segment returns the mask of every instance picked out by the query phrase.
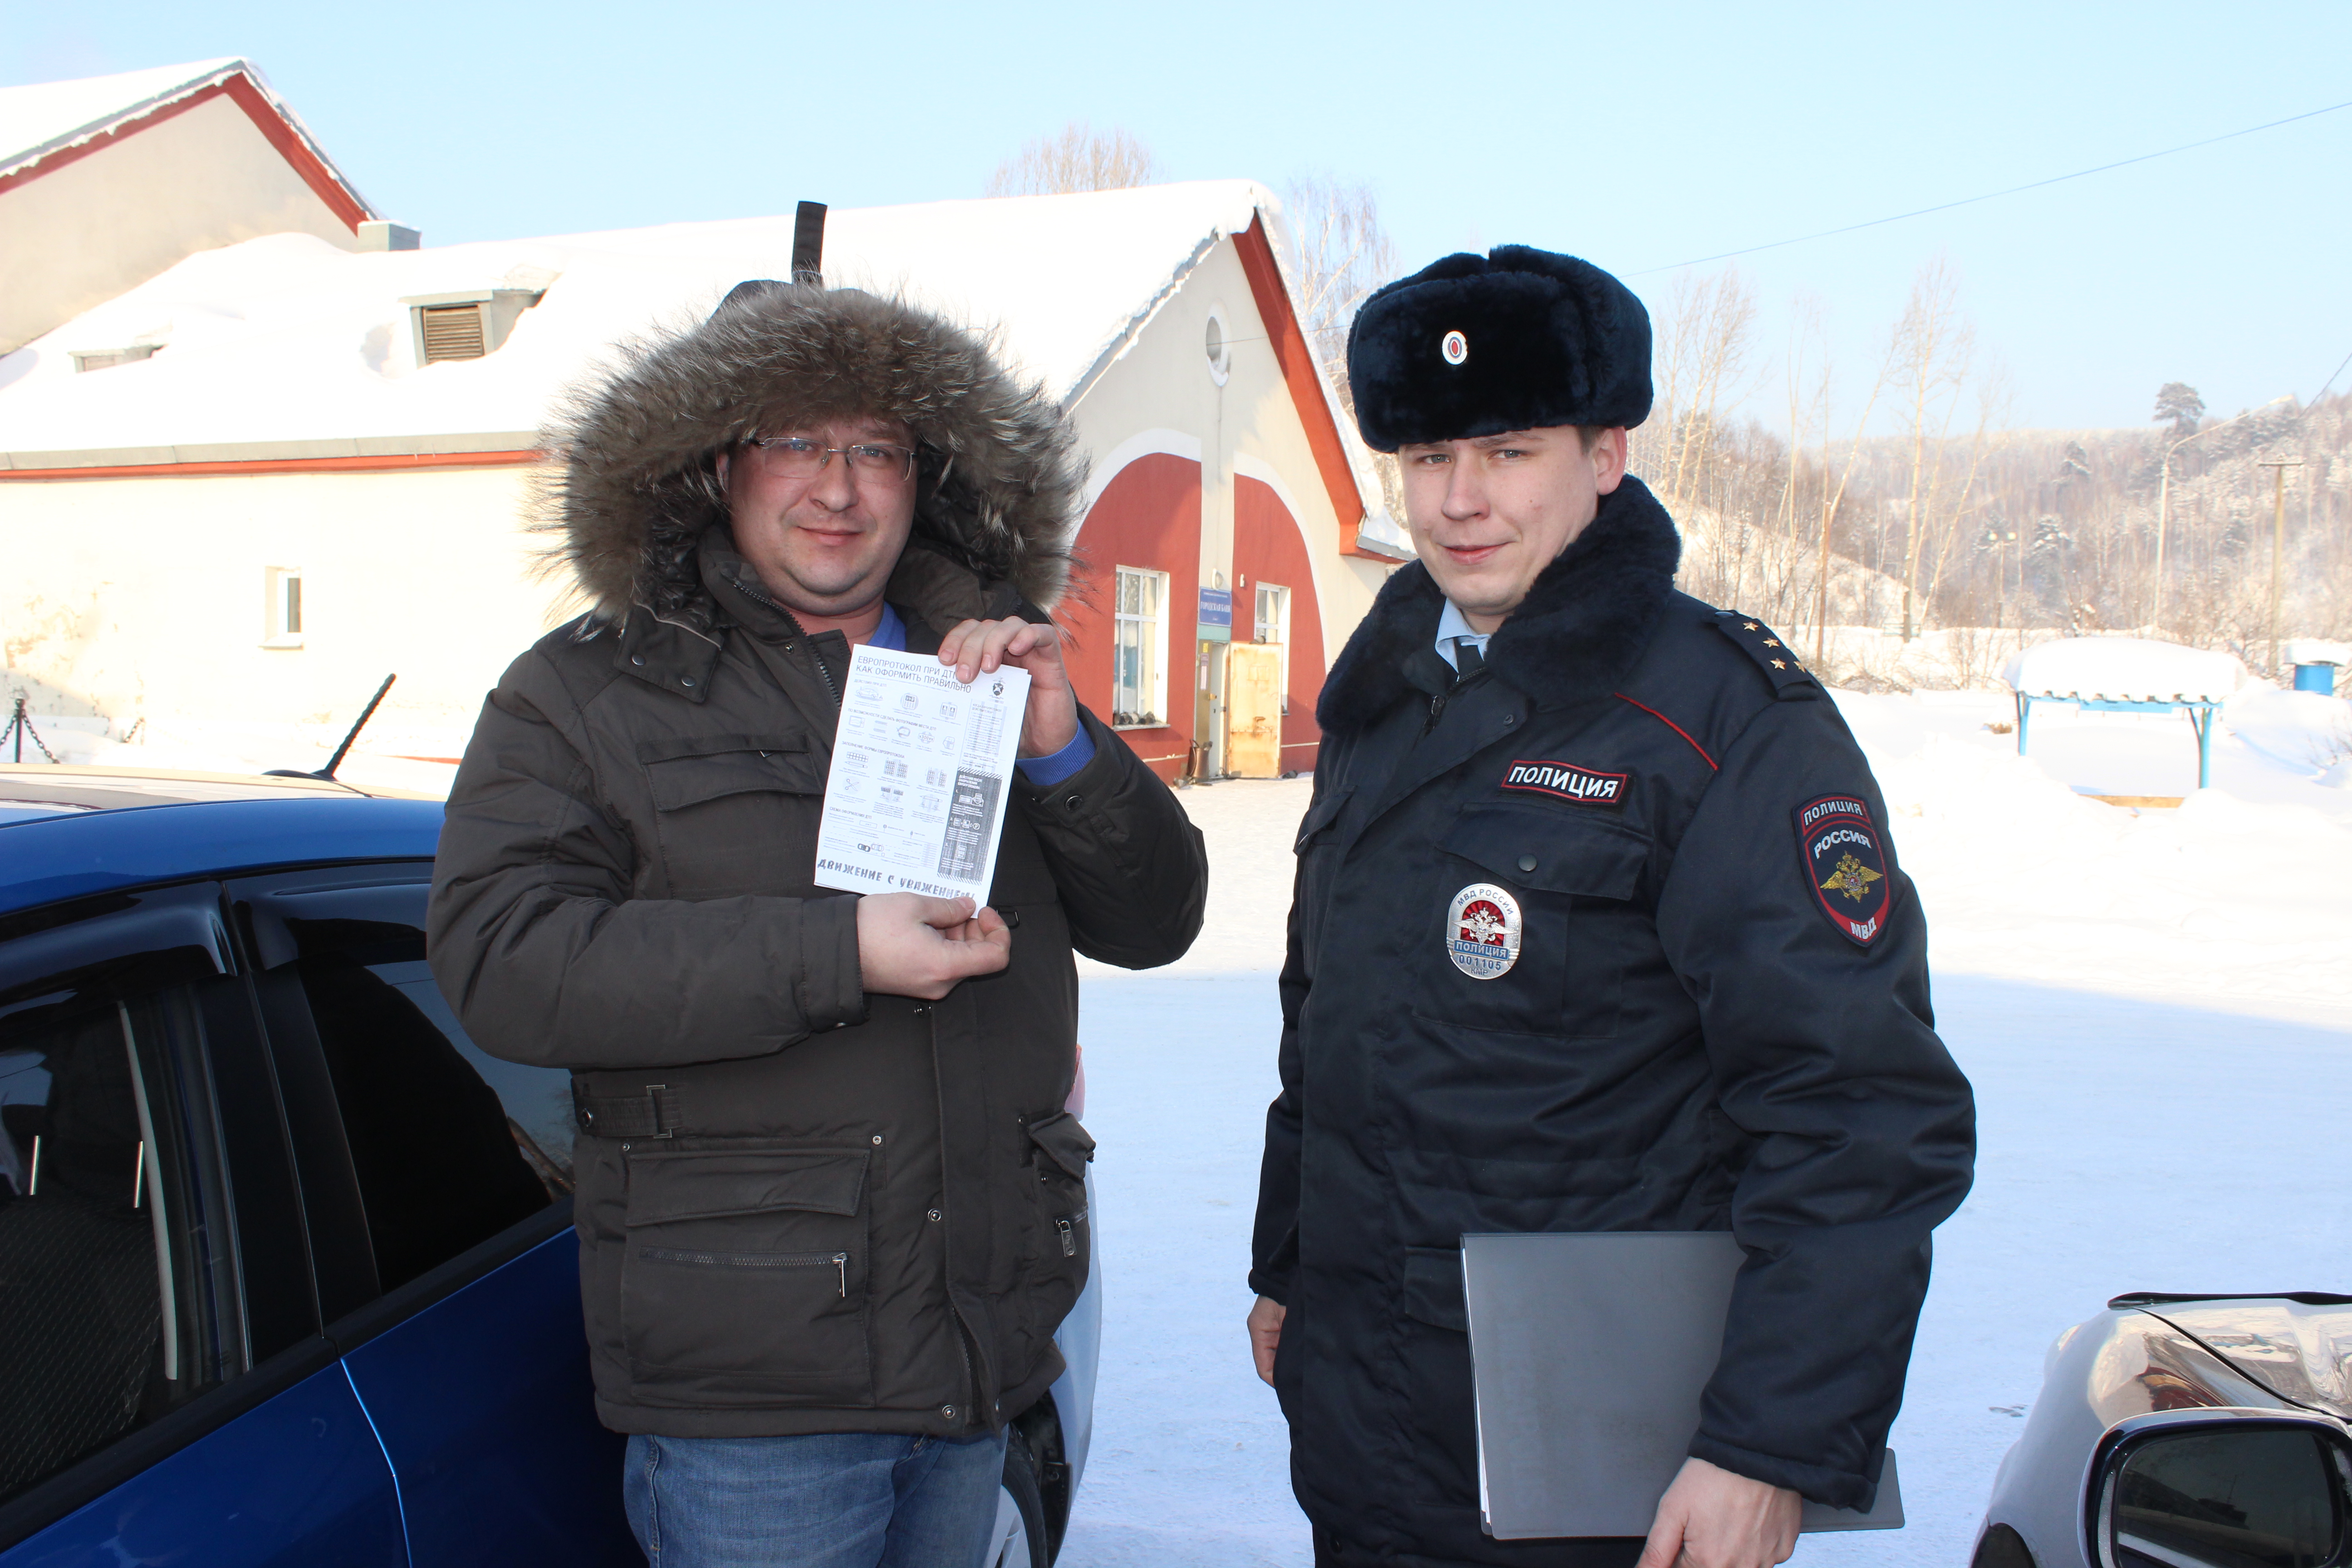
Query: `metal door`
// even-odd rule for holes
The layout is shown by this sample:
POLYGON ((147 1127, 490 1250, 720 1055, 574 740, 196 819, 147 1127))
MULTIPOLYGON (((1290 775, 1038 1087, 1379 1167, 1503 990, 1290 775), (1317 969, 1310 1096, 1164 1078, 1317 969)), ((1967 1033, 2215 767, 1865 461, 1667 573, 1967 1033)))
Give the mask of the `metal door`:
POLYGON ((1281 701, 1282 648, 1276 644, 1234 643, 1228 655, 1225 771, 1235 777, 1275 778, 1281 773, 1281 701))

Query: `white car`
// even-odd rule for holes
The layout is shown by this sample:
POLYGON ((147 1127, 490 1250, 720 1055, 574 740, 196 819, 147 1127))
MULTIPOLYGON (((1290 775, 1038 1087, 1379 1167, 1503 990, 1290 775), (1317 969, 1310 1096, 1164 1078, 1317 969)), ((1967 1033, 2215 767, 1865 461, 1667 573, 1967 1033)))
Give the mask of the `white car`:
POLYGON ((2352 1562, 2352 1297, 2315 1292, 2257 1296, 2126 1295, 2061 1336, 2047 1355, 2042 1392, 1997 1477, 1972 1561, 1973 1568, 2342 1568, 2352 1562))

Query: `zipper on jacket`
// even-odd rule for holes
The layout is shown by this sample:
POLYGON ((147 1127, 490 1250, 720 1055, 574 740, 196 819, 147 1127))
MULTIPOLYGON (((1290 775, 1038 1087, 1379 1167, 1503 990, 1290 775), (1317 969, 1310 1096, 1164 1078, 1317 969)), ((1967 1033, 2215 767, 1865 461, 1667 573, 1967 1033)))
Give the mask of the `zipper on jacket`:
POLYGON ((823 658, 817 653, 805 628, 790 610, 756 585, 745 583, 730 574, 723 574, 738 591, 777 612, 793 629, 797 645, 805 650, 837 710, 841 706, 842 695, 823 658))
POLYGON ((1057 1218, 1055 1223, 1060 1237, 1062 1252, 1066 1258, 1075 1257, 1076 1253, 1074 1227, 1076 1223, 1087 1217, 1086 1211, 1082 1210, 1076 1214, 1057 1218))
POLYGON ((1428 713, 1422 733, 1423 738, 1426 738, 1437 727, 1447 702, 1446 694, 1442 693, 1431 696, 1428 713))
POLYGON ((743 1254, 656 1247, 646 1247, 637 1255, 646 1261, 710 1267, 769 1268, 819 1268, 829 1265, 836 1268, 838 1297, 845 1300, 847 1253, 743 1254))

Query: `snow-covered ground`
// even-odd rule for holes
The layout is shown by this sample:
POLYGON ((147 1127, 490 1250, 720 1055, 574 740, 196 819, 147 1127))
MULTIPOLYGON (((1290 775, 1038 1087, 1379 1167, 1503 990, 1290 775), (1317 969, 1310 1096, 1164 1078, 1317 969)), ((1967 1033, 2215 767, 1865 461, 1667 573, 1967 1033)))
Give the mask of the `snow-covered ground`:
MULTIPOLYGON (((1994 1471, 2039 1387, 2042 1352, 2054 1334, 2123 1290, 2346 1289, 2335 1249, 2352 1196, 2352 795, 2229 733, 2215 736, 2215 789, 2195 793, 2195 746, 2185 720, 2036 710, 2030 759, 1986 725, 2014 721, 2004 693, 1839 697, 1886 791, 1894 840, 1931 920, 1939 1026, 1979 1094, 1982 1152, 1973 1196, 1939 1234, 1936 1274, 1893 1447, 1901 1454, 1910 1526, 1899 1533, 1805 1538, 1795 1563, 1949 1566, 1965 1562, 1994 1471), (2191 796, 2180 811, 2127 812, 2077 794, 2191 796)), ((1276 990, 1291 872, 1290 843, 1307 783, 1227 783, 1183 794, 1213 856, 1209 929, 1185 962, 1148 975, 1087 967, 1083 1005, 1107 1306, 1094 1451, 1063 1562, 1071 1568, 1309 1563, 1307 1531, 1289 1495, 1285 1425, 1248 1363, 1241 1326, 1263 1108, 1275 1091, 1276 990)), ((2301 744, 2273 724, 2259 732, 2272 751, 2301 744)))

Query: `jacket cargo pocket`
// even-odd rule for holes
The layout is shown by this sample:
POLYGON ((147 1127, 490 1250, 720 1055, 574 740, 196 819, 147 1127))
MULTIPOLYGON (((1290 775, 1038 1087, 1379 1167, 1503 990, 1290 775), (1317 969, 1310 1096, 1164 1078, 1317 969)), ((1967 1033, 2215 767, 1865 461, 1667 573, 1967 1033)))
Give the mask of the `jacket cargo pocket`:
POLYGON ((1400 1337, 1409 1426, 1417 1462, 1412 1468, 1410 1495, 1420 1500, 1465 1509, 1476 1501, 1475 1399, 1460 1250, 1414 1247, 1407 1250, 1402 1277, 1400 1337))
POLYGON ((1520 805, 1465 805, 1443 842, 1460 883, 1446 887, 1433 900, 1441 928, 1460 884, 1479 879, 1502 886, 1518 904, 1521 926, 1517 961, 1493 979, 1474 978, 1451 961, 1444 930, 1423 947, 1434 983, 1426 1013, 1466 1026, 1559 1037, 1606 1037, 1618 1030, 1625 963, 1617 921, 1634 898, 1650 852, 1646 838, 1617 826, 1569 816, 1571 808, 1520 805))
POLYGON ((1082 1291, 1091 1263, 1090 1217, 1086 1170, 1094 1154, 1095 1142, 1075 1117, 1063 1110, 1029 1123, 1035 1179, 1033 1185, 1037 1205, 1036 1242, 1029 1251, 1035 1260, 1035 1284, 1030 1295, 1036 1304, 1036 1326, 1040 1335, 1050 1335, 1082 1291))
POLYGON ((866 1149, 730 1143, 723 1147, 644 1148, 630 1154, 621 1296, 622 1331, 635 1394, 649 1403, 724 1407, 753 1405, 859 1405, 873 1402, 867 1312, 869 1251, 866 1149))
POLYGON ((666 870, 674 896, 698 899, 795 889, 808 886, 824 780, 824 763, 804 734, 688 736, 642 743, 637 755, 646 775, 666 870))

